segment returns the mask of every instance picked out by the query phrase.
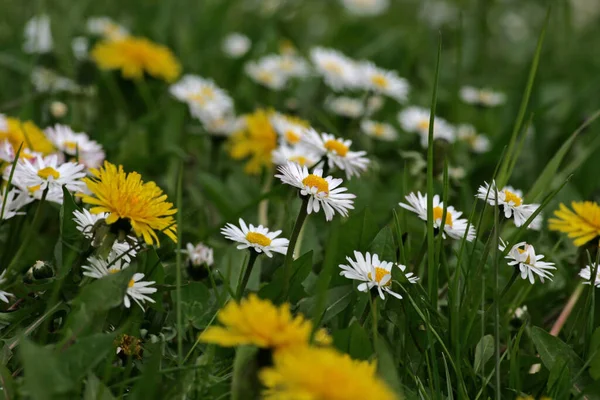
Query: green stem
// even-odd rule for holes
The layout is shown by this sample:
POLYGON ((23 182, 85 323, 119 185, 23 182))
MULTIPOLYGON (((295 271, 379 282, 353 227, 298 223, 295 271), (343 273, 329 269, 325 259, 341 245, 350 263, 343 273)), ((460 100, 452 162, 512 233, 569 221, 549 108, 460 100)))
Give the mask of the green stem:
POLYGON ((520 274, 518 267, 515 267, 513 274, 508 282, 500 293, 497 300, 498 301, 494 300, 494 301, 488 308, 486 311, 486 314, 494 307, 496 303, 501 301, 501 300, 504 296, 510 289, 520 274))
POLYGON ((250 250, 250 257, 242 279, 238 287, 236 298, 240 301, 242 297, 248 282, 254 265, 258 257, 259 253, 254 250, 250 250))
POLYGON ((176 267, 176 312, 177 334, 177 342, 178 366, 183 365, 183 328, 182 305, 182 297, 181 293, 182 281, 182 205, 183 167, 183 161, 179 168, 177 190, 177 232, 176 267))
POLYGON ((307 208, 309 197, 305 195, 302 199, 302 203, 300 207, 299 213, 295 222, 290 240, 284 263, 284 273, 283 292, 284 301, 288 299, 290 284, 292 273, 292 265, 294 257, 294 251, 300 232, 308 214, 307 212, 307 208))

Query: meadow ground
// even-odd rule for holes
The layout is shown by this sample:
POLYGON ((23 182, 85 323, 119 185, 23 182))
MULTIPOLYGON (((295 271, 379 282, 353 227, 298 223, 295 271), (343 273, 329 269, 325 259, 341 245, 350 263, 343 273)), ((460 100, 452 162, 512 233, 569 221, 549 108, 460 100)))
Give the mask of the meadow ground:
POLYGON ((3 167, 0 216, 0 395, 7 399, 115 399, 228 399, 600 399, 600 335, 598 311, 600 216, 597 151, 600 147, 600 4, 593 0, 130 0, 126 1, 0 0, 0 161, 3 167))

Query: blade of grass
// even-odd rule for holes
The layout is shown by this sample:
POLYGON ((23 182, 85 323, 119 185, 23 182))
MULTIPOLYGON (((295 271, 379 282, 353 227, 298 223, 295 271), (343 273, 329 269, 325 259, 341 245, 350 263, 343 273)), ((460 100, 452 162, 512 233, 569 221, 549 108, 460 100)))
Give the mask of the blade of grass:
POLYGON ((177 227, 178 225, 177 234, 178 238, 177 242, 176 257, 176 311, 177 333, 177 344, 178 366, 181 367, 184 361, 183 354, 183 332, 182 309, 181 287, 182 283, 182 228, 183 224, 182 217, 182 197, 183 175, 183 162, 180 164, 177 183, 177 227))
MULTIPOLYGON (((494 279, 494 336, 495 368, 495 379, 496 399, 501 399, 501 389, 500 385, 501 381, 500 358, 500 322, 499 299, 499 263, 498 258, 499 254, 499 205, 497 201, 494 208, 494 244, 493 257, 494 279)), ((498 191, 497 186, 494 186, 495 194, 495 198, 498 199, 498 191)))

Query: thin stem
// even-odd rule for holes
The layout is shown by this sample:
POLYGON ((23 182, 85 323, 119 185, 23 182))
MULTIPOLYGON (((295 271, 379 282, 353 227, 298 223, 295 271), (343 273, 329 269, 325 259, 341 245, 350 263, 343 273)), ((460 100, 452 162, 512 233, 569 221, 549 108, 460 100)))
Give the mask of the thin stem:
POLYGON ((259 253, 253 250, 250 250, 250 257, 242 279, 238 287, 236 298, 240 301, 248 282, 254 265, 258 257, 259 253))
POLYGON ((553 336, 558 336, 562 328, 566 322, 583 291, 584 287, 583 285, 578 285, 568 300, 565 306, 561 312, 558 318, 552 327, 550 333, 553 336))
POLYGON ((183 328, 182 305, 182 296, 181 294, 182 278, 182 201, 183 169, 183 163, 180 163, 177 189, 177 208, 177 236, 178 234, 176 257, 176 298, 177 302, 176 307, 177 337, 177 344, 178 364, 180 367, 183 363, 183 328))
POLYGON ((294 257, 294 250, 303 225, 308 215, 307 208, 309 197, 305 195, 302 199, 302 203, 300 207, 299 213, 295 222, 289 244, 284 263, 284 274, 283 291, 284 301, 287 300, 289 292, 292 273, 292 265, 294 257))

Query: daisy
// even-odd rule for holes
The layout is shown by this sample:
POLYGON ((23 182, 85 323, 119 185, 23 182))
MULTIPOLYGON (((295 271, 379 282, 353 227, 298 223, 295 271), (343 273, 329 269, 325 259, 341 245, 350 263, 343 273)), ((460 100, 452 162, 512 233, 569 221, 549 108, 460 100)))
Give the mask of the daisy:
MULTIPOLYGON (((499 206, 503 206, 505 218, 509 218, 514 215, 514 221, 516 226, 519 227, 524 224, 527 220, 538 208, 540 204, 524 204, 523 195, 522 191, 515 189, 510 186, 506 186, 500 190, 498 190, 498 197, 496 200, 496 187, 493 181, 491 186, 485 181, 485 186, 480 186, 476 197, 480 199, 485 200, 491 205, 496 205, 496 201, 499 206)), ((537 222, 530 224, 529 228, 536 224, 541 223, 541 219, 537 222)))
POLYGON ((317 164, 321 158, 317 154, 306 146, 300 145, 293 146, 281 145, 272 152, 273 164, 280 165, 284 165, 291 161, 300 165, 301 166, 306 166, 310 168, 317 164))
POLYGON ((149 286, 154 285, 155 281, 141 281, 144 277, 144 273, 135 273, 130 281, 129 281, 124 298, 124 304, 126 308, 130 308, 131 305, 130 298, 134 300, 140 307, 144 311, 143 303, 147 301, 151 303, 155 303, 155 301, 150 297, 146 295, 154 293, 158 290, 157 289, 149 286))
POLYGON ((592 284, 595 286, 600 288, 600 268, 595 264, 590 265, 592 266, 588 265, 580 271, 578 275, 584 280, 583 284, 592 284), (595 270, 596 275, 592 280, 592 275, 595 270))
POLYGON ((343 96, 336 97, 329 97, 326 101, 326 105, 334 114, 349 118, 359 118, 365 114, 365 108, 362 101, 360 99, 343 96))
MULTIPOLYGON (((386 261, 380 260, 377 254, 372 255, 368 252, 364 254, 354 250, 355 261, 349 257, 345 257, 350 265, 340 264, 339 266, 342 270, 339 275, 352 280, 358 280, 364 283, 358 285, 358 290, 362 292, 367 292, 376 287, 381 299, 385 299, 384 292, 385 292, 399 299, 403 299, 401 295, 391 290, 392 282, 392 276, 391 271, 394 264, 404 272, 406 266, 386 261)), ((419 279, 409 272, 406 276, 410 283, 416 283, 419 279)))
POLYGON ((130 35, 127 29, 110 18, 108 17, 101 16, 99 17, 89 17, 86 23, 87 31, 91 34, 96 36, 100 36, 106 39, 111 40, 117 40, 125 38, 130 35))
POLYGON ((371 115, 378 111, 384 106, 385 102, 385 98, 379 95, 374 95, 368 97, 366 105, 366 113, 367 115, 371 115))
POLYGON ((484 153, 490 150, 490 142, 488 138, 483 134, 478 134, 474 126, 467 124, 462 124, 457 126, 457 135, 458 139, 467 143, 472 151, 476 153, 484 153))
POLYGON ((207 133, 216 136, 222 136, 226 137, 231 135, 235 132, 242 130, 245 126, 243 118, 237 118, 231 114, 227 114, 220 116, 214 116, 206 114, 198 116, 200 121, 207 133))
POLYGON ((484 88, 481 89, 470 86, 465 86, 460 89, 460 96, 463 101, 469 104, 473 104, 488 107, 493 107, 504 104, 506 100, 506 95, 503 93, 484 88))
MULTIPOLYGON (((63 198, 63 192, 62 187, 65 186, 69 191, 78 193, 85 191, 85 183, 81 180, 85 175, 85 165, 72 162, 59 163, 57 155, 52 155, 45 157, 37 157, 32 160, 22 159, 16 164, 12 184, 24 192, 30 193, 28 194, 38 200, 42 198, 44 191, 47 191, 46 200, 57 203, 62 204, 63 198)), ((7 168, 5 171, 5 179, 8 179, 10 172, 7 168)))
POLYGON ((234 32, 227 35, 224 39, 222 43, 222 50, 228 57, 233 58, 239 58, 247 53, 251 46, 251 41, 248 37, 244 35, 239 33, 234 32))
POLYGON ((25 42, 23 45, 23 51, 30 54, 50 53, 53 49, 53 40, 51 30, 50 18, 47 15, 43 14, 31 18, 25 25, 24 32, 25 38, 25 42))
POLYGON ((8 163, 12 163, 14 161, 15 155, 15 151, 13 147, 9 141, 7 140, 3 140, 0 144, 0 160, 8 163))
POLYGON ((374 16, 382 14, 389 8, 390 2, 389 0, 339 0, 344 7, 348 13, 361 17, 368 16, 374 16))
MULTIPOLYGON (((8 292, 1 290, 0 291, 0 300, 1 300, 6 303, 9 303, 9 297, 14 297, 14 295, 8 292)), ((0 285, 4 285, 6 282, 5 276, 6 272, 6 270, 4 270, 0 275, 0 285)))
POLYGON ((395 71, 386 70, 378 67, 372 63, 367 61, 363 61, 358 64, 359 74, 361 78, 360 84, 364 90, 390 97, 401 103, 408 101, 409 84, 404 78, 399 77, 395 71))
POLYGON ((298 145, 301 141, 305 131, 309 126, 308 122, 303 120, 276 112, 270 116, 270 121, 273 127, 281 139, 286 143, 293 146, 298 145))
POLYGON ((190 263, 194 266, 201 266, 205 265, 209 267, 214 264, 213 249, 207 246, 202 243, 198 243, 195 247, 192 243, 186 243, 186 249, 182 250, 183 253, 187 255, 190 263))
POLYGON ((322 207, 327 221, 332 220, 336 211, 343 216, 348 216, 348 210, 354 208, 353 204, 354 194, 344 193, 348 190, 343 187, 339 187, 344 180, 329 176, 325 178, 321 177, 323 173, 322 169, 317 168, 310 174, 308 168, 289 161, 286 165, 278 167, 278 171, 282 174, 274 175, 284 183, 300 189, 301 196, 309 196, 307 207, 307 213, 318 212, 322 207))
MULTIPOLYGON (((453 206, 448 206, 446 210, 446 216, 444 224, 444 228, 443 237, 445 238, 446 234, 452 238, 459 240, 466 236, 466 241, 472 241, 475 237, 475 228, 466 219, 461 218, 462 212, 456 211, 453 206)), ((427 221, 427 194, 423 195, 419 192, 411 193, 405 197, 408 203, 398 203, 401 207, 415 213, 422 221, 427 221)), ((439 229, 442 224, 442 219, 444 211, 444 206, 438 195, 434 195, 433 199, 433 215, 434 221, 433 225, 435 229, 439 229)))
POLYGON ((127 231, 126 235, 133 231, 137 237, 142 237, 148 245, 159 244, 159 240, 156 232, 164 232, 173 242, 177 241, 177 226, 173 217, 177 212, 172 203, 167 202, 167 196, 153 181, 145 182, 141 179, 141 175, 135 172, 125 173, 122 166, 116 166, 106 161, 102 168, 90 170, 93 176, 84 178, 87 188, 92 194, 79 194, 83 202, 93 205, 91 213, 95 214, 106 213, 110 214, 104 219, 107 225, 115 224, 116 229, 127 231))
POLYGON ((284 89, 288 81, 288 76, 281 68, 279 60, 265 57, 256 61, 251 61, 246 64, 244 70, 247 75, 254 81, 272 90, 278 91, 284 89))
POLYGON ((232 98, 228 95, 226 91, 217 86, 212 80, 203 78, 195 75, 185 75, 176 83, 169 88, 171 95, 180 101, 186 103, 189 107, 191 114, 197 118, 210 120, 223 117, 232 113, 234 105, 232 98))
MULTIPOLYGON (((521 278, 525 280, 529 280, 531 284, 535 283, 534 275, 537 275, 543 284, 545 278, 552 280, 553 273, 550 271, 556 269, 552 263, 541 261, 544 257, 543 255, 536 255, 534 247, 526 242, 520 242, 513 246, 505 257, 507 259, 512 261, 507 262, 509 266, 518 266, 521 273, 521 278)), ((499 248, 501 251, 505 251, 507 245, 502 239, 499 248)))
POLYGON ((36 91, 42 93, 58 93, 62 92, 78 94, 82 92, 82 88, 71 79, 64 77, 49 69, 41 67, 35 67, 32 71, 30 78, 32 84, 36 91))
POLYGON ((88 168, 96 168, 100 166, 104 160, 105 156, 104 150, 98 142, 91 140, 86 133, 76 133, 69 126, 57 124, 54 127, 46 128, 45 132, 47 136, 52 142, 57 149, 70 156, 78 156, 78 160, 88 168))
POLYGON ((301 57, 291 54, 287 54, 283 55, 269 55, 262 58, 261 60, 268 60, 278 66, 278 69, 288 78, 303 78, 309 75, 309 67, 306 61, 301 57))
POLYGON ((4 189, 0 195, 0 209, 4 206, 4 212, 1 219, 7 220, 17 215, 24 215, 27 213, 19 211, 26 205, 33 201, 33 198, 29 196, 27 192, 25 192, 12 188, 8 193, 5 200, 4 195, 4 189))
MULTIPOLYGON (((407 132, 418 133, 421 139, 421 144, 424 148, 428 146, 430 115, 430 110, 424 108, 411 106, 405 109, 398 114, 398 120, 403 130, 407 132)), ((443 119, 436 116, 434 123, 434 130, 433 135, 434 139, 440 139, 452 143, 455 139, 454 127, 443 119)))
POLYGON ((336 50, 319 47, 311 48, 310 54, 310 58, 318 74, 322 76, 326 84, 335 91, 339 91, 347 89, 353 89, 357 87, 360 81, 360 76, 355 62, 336 50))
POLYGON ((110 274, 116 273, 128 267, 129 267, 129 261, 122 259, 124 258, 110 257, 106 259, 93 256, 88 258, 86 264, 81 266, 84 271, 82 275, 96 279, 100 279, 110 274))
POLYGON ((330 134, 324 133, 320 134, 312 128, 305 131, 303 142, 322 157, 326 156, 328 160, 328 164, 331 169, 334 165, 341 170, 345 171, 347 180, 354 176, 358 176, 367 169, 370 162, 368 158, 364 157, 367 153, 364 151, 351 151, 350 148, 352 141, 336 137, 330 134))
POLYGON ((281 234, 281 230, 271 232, 265 227, 261 225, 256 227, 250 223, 249 227, 241 217, 239 220, 240 228, 230 223, 220 230, 222 235, 229 240, 240 243, 236 248, 241 249, 250 248, 259 253, 264 252, 270 259, 273 255, 272 252, 286 254, 288 249, 289 240, 284 238, 276 238, 281 234))
POLYGON ((559 210, 554 211, 555 218, 549 219, 549 230, 556 231, 567 233, 569 238, 573 240, 575 246, 582 246, 591 241, 596 241, 600 236, 600 205, 594 202, 588 201, 577 202, 575 201, 571 203, 572 210, 568 208, 562 202, 559 206, 559 210))
POLYGON ((366 135, 382 141, 393 141, 397 139, 398 135, 396 129, 392 125, 383 122, 379 122, 371 120, 361 120, 361 129, 366 135))
POLYGON ((75 58, 79 61, 85 60, 88 58, 89 50, 89 40, 87 37, 79 36, 73 38, 71 42, 71 49, 75 58))

